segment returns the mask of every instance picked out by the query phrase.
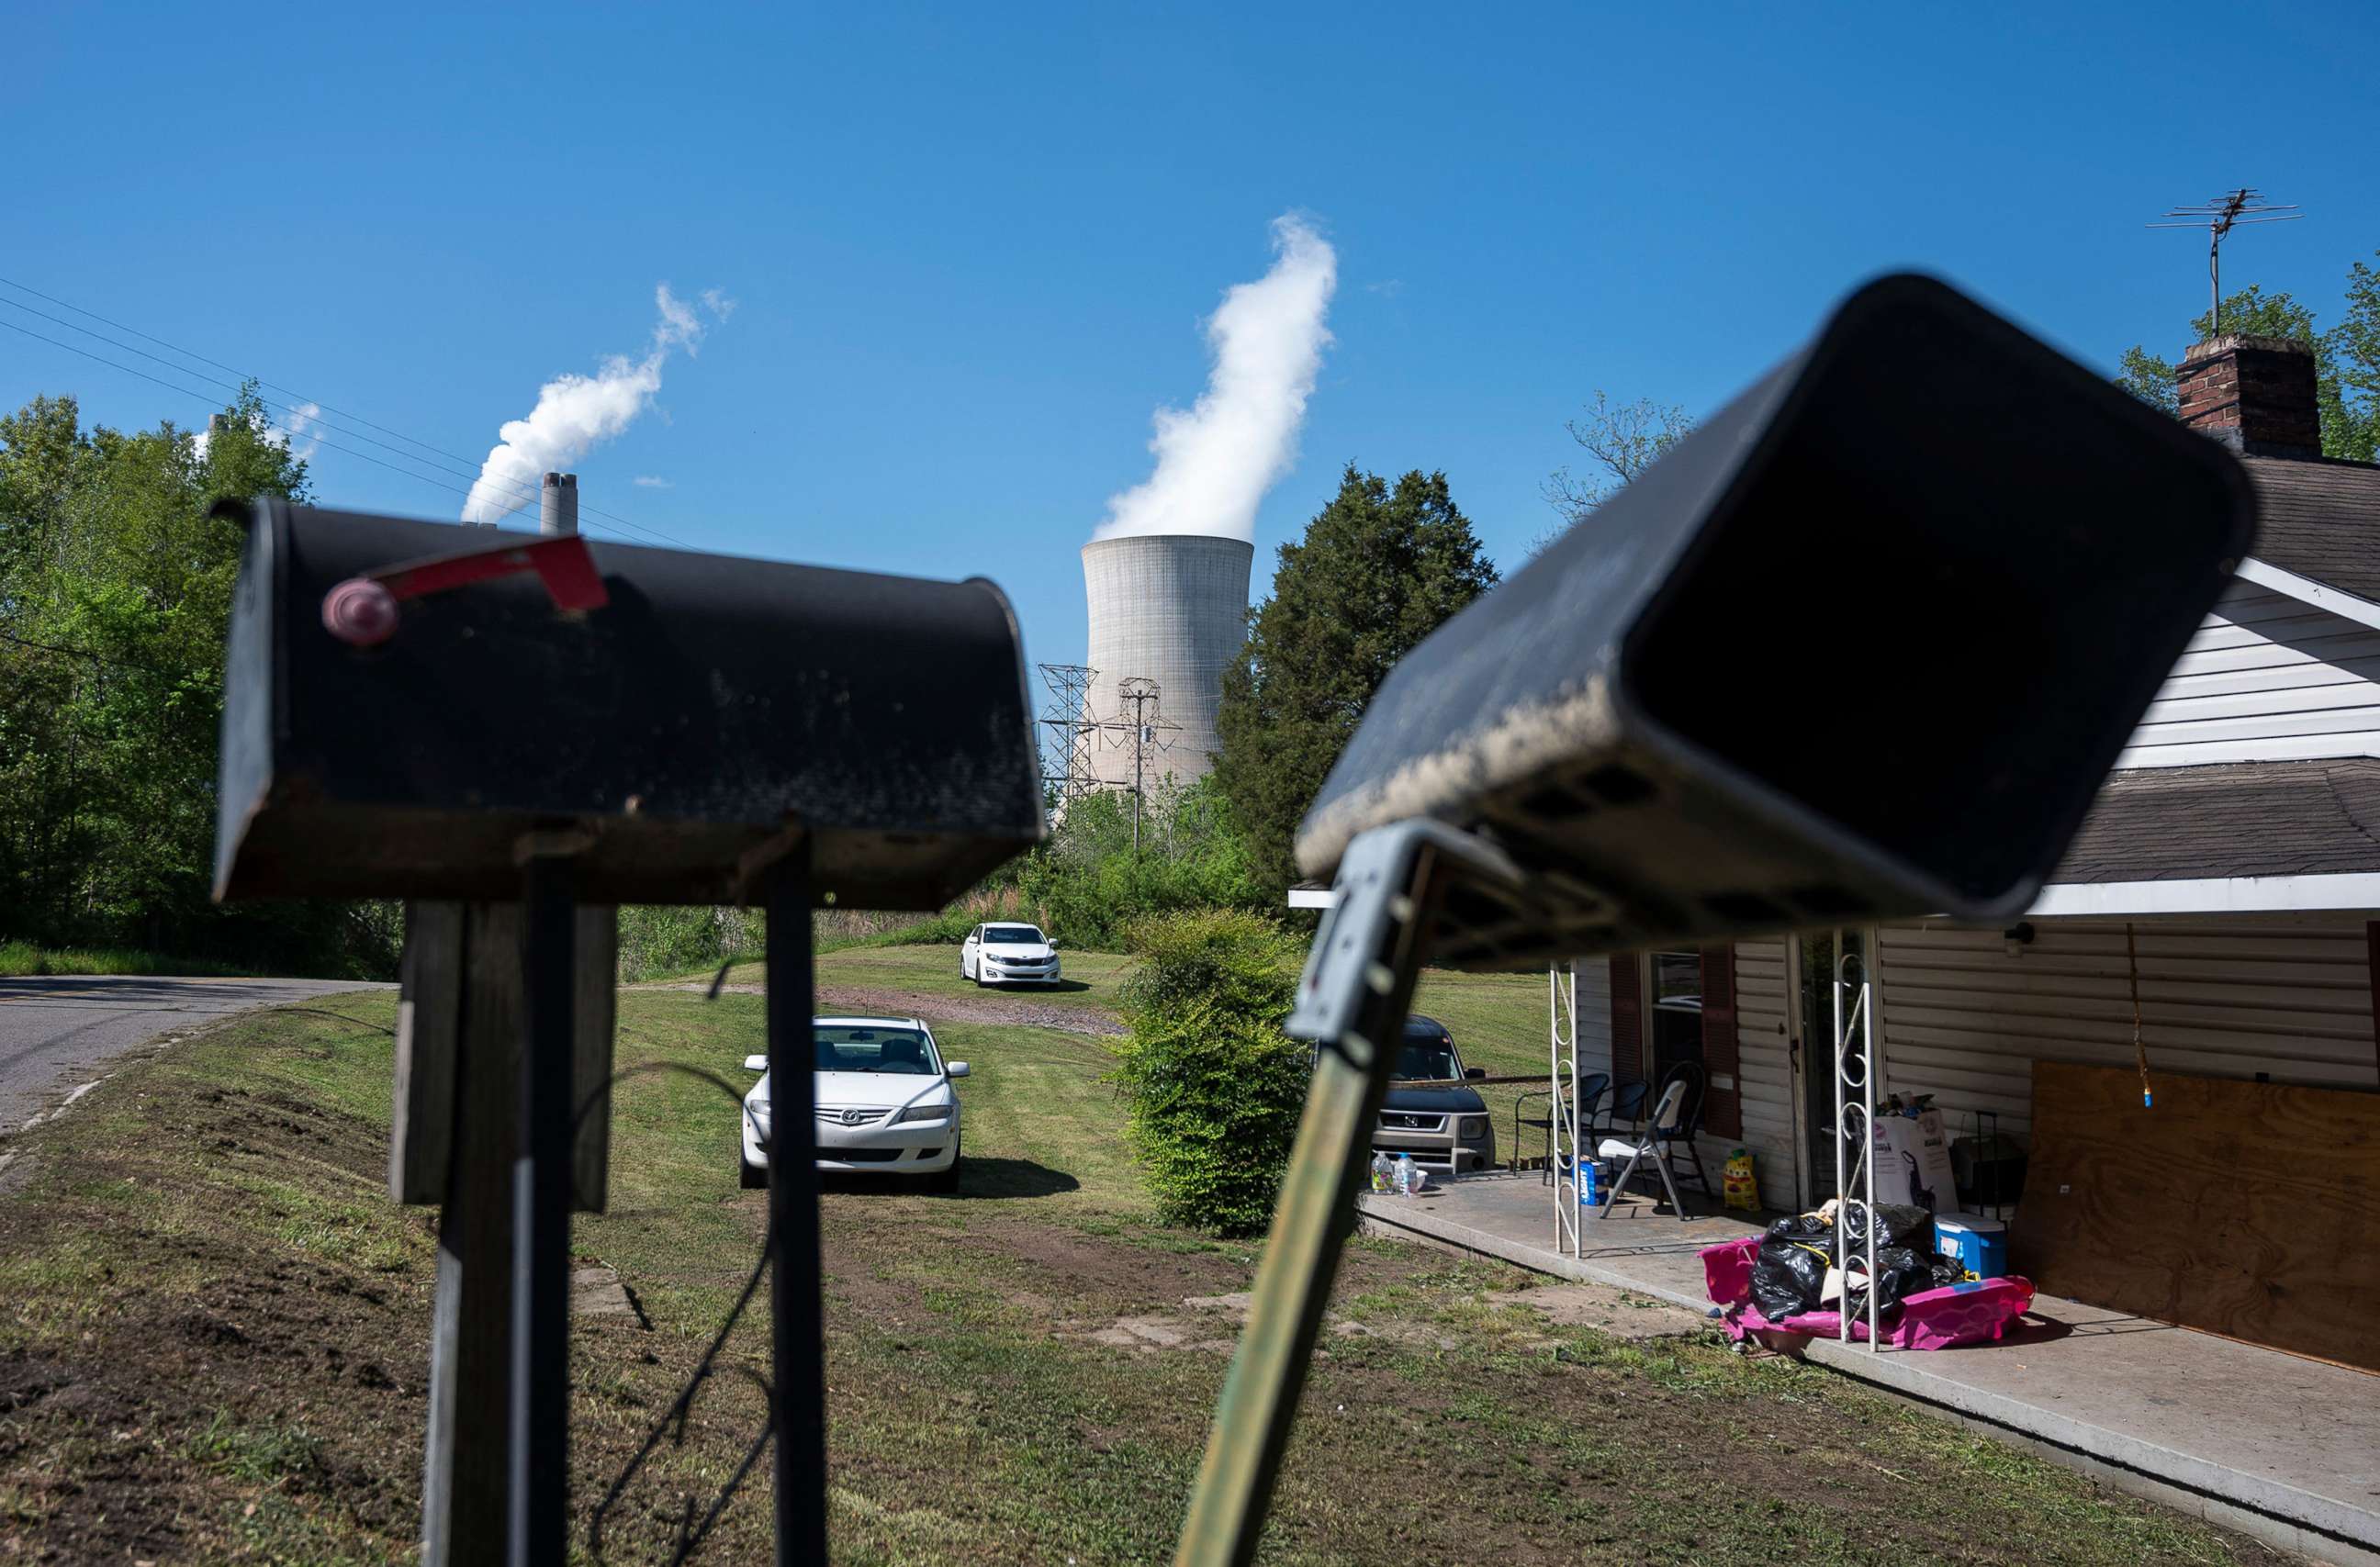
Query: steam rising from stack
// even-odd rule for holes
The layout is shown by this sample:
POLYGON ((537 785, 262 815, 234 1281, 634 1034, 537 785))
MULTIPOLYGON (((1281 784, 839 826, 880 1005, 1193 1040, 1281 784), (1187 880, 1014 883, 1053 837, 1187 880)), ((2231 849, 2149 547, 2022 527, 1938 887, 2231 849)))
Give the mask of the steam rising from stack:
POLYGON ((1336 253, 1309 223, 1285 214, 1271 225, 1274 262, 1262 278, 1231 287, 1205 327, 1214 361, 1207 387, 1191 409, 1159 408, 1151 445, 1157 466, 1147 481, 1111 499, 1107 516, 1083 553, 1093 680, 1085 698, 1100 741, 1089 759, 1103 785, 1148 788, 1168 775, 1184 783, 1210 770, 1221 677, 1244 643, 1255 518, 1260 499, 1293 461, 1305 412, 1330 335, 1324 323, 1336 284, 1336 253), (1127 698, 1124 681, 1152 681, 1160 690, 1154 709, 1127 698))
POLYGON ((1113 497, 1095 536, 1100 540, 1136 535, 1198 534, 1252 541, 1257 504, 1295 458, 1299 430, 1330 335, 1324 323, 1336 284, 1336 252, 1305 220, 1285 213, 1270 225, 1275 261, 1263 278, 1232 287, 1205 327, 1215 359, 1207 389, 1188 411, 1162 407, 1154 415, 1156 468, 1145 482, 1113 497))
MULTIPOLYGON (((605 358, 594 377, 565 372, 544 384, 529 415, 504 424, 462 510, 462 521, 492 525, 539 498, 542 474, 572 466, 592 449, 620 435, 648 408, 661 389, 663 367, 673 352, 682 347, 690 358, 697 354, 707 329, 693 306, 680 300, 664 282, 655 288, 658 319, 645 355, 636 360, 618 354, 605 358)), ((724 321, 736 302, 712 288, 700 297, 714 320, 724 321)))

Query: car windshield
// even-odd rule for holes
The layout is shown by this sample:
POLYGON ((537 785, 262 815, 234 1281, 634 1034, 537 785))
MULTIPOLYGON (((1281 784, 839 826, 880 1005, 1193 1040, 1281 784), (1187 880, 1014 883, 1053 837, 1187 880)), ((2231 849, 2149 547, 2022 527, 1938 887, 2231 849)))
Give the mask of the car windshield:
POLYGON ((848 1025, 819 1025, 814 1026, 817 1070, 824 1072, 853 1072, 911 1075, 936 1075, 941 1071, 930 1039, 917 1028, 848 1025))
POLYGON ((1441 1036, 1433 1038, 1407 1038, 1402 1042, 1394 1076, 1400 1080, 1449 1081, 1461 1078, 1462 1069, 1451 1039, 1441 1036))
POLYGON ((983 939, 987 943, 1002 944, 1040 944, 1044 939, 1042 933, 1036 927, 1017 925, 995 925, 986 927, 983 939))

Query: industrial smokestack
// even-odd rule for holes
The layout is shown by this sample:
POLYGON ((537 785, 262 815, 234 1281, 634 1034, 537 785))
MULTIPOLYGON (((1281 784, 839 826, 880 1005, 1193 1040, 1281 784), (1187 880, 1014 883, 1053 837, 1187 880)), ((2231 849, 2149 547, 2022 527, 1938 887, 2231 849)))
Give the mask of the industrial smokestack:
POLYGON ((575 535, 579 531, 577 479, 575 473, 550 472, 544 473, 540 492, 540 532, 544 536, 575 535))
POLYGON ((1245 641, 1245 614, 1254 546, 1248 541, 1210 535, 1158 534, 1097 540, 1082 550, 1089 624, 1088 662, 1097 673, 1086 698, 1088 713, 1105 724, 1092 756, 1099 779, 1111 787, 1132 788, 1135 782, 1133 723, 1154 724, 1154 745, 1141 747, 1141 784, 1151 786, 1169 773, 1183 784, 1208 772, 1218 744, 1215 724, 1221 678, 1245 641), (1123 699, 1121 686, 1135 679, 1156 683, 1160 697, 1149 711, 1123 699))

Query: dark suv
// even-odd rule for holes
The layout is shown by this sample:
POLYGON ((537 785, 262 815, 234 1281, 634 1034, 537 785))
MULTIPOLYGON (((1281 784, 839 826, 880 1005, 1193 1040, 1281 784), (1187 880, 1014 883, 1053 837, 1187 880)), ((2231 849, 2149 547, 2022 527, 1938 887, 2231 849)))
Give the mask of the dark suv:
POLYGON ((1487 1076, 1483 1069, 1465 1069, 1450 1032, 1435 1019, 1416 1014, 1407 1019, 1392 1084, 1374 1132, 1372 1148, 1393 1158, 1403 1152, 1439 1176, 1488 1170, 1496 1162, 1495 1139, 1491 1119, 1480 1094, 1465 1081, 1487 1076))

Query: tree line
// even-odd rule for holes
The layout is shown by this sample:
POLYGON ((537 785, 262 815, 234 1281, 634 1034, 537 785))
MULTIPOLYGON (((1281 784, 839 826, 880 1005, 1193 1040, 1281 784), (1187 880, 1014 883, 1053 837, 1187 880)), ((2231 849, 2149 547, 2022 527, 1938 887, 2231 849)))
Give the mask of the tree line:
POLYGON ((386 905, 267 903, 218 908, 210 900, 225 636, 241 541, 239 525, 211 516, 216 502, 262 495, 306 499, 308 466, 278 437, 251 385, 202 431, 162 424, 136 434, 84 424, 75 397, 39 397, 0 420, 0 936, 40 945, 130 948, 250 966, 343 975, 386 974, 395 964, 397 917, 386 905))

